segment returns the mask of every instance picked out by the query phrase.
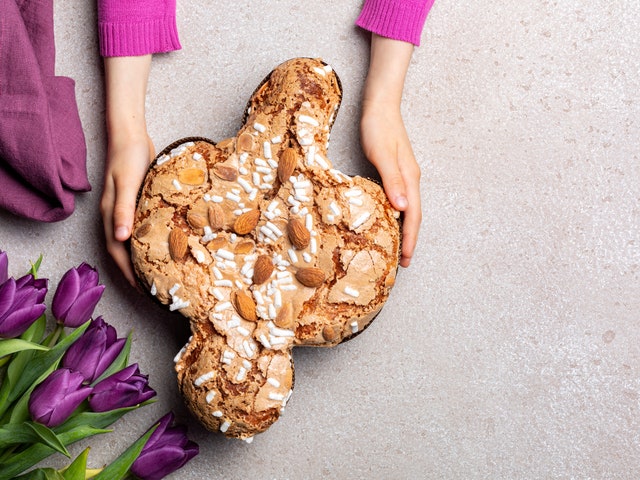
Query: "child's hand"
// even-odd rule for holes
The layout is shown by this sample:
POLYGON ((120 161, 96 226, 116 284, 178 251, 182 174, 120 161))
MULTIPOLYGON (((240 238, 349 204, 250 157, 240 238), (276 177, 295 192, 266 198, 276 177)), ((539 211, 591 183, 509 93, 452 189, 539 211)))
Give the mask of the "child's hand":
POLYGON ((371 102, 364 102, 361 123, 361 141, 364 153, 372 164, 376 167, 382 179, 384 190, 393 206, 404 213, 402 232, 402 244, 400 266, 408 267, 414 252, 422 217, 420 190, 420 169, 416 161, 400 112, 397 107, 371 102))
POLYGON ((364 153, 381 175, 385 192, 393 206, 404 213, 402 244, 400 265, 405 267, 409 265, 415 249, 422 216, 420 190, 420 170, 413 153, 401 114, 401 101, 405 78, 413 50, 413 44, 382 37, 373 33, 372 37, 369 69, 364 89, 361 125, 361 141, 364 153))
POLYGON ((145 115, 145 99, 151 61, 151 55, 130 57, 113 57, 105 58, 106 115, 108 136, 108 149, 105 167, 104 184, 100 207, 103 220, 107 249, 129 282, 135 286, 136 282, 128 251, 124 243, 131 236, 138 192, 154 154, 154 147, 147 133, 145 115))
POLYGON ((129 282, 135 286, 135 278, 129 254, 124 244, 131 235, 138 192, 154 154, 153 144, 148 136, 142 135, 119 142, 110 140, 108 148, 103 190, 100 207, 103 220, 107 249, 129 282))

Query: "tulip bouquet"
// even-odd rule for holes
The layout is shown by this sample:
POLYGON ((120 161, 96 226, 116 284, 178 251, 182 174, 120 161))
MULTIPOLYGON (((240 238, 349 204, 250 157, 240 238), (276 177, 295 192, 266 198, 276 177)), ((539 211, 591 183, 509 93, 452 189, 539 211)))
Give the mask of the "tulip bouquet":
POLYGON ((94 435, 110 432, 108 427, 124 415, 151 402, 156 393, 149 385, 147 376, 141 373, 137 364, 128 364, 132 336, 118 338, 116 330, 100 317, 91 318, 105 287, 99 284, 98 272, 85 263, 66 272, 58 284, 51 306, 51 312, 55 320, 55 326, 47 325, 45 297, 48 290, 48 280, 36 277, 42 258, 33 264, 29 273, 17 279, 9 276, 7 253, 0 252, 0 479, 113 480, 136 478, 144 480, 160 479, 180 468, 198 453, 198 446, 187 438, 185 426, 175 425, 173 414, 169 412, 110 464, 98 469, 87 469, 88 448, 61 469, 42 467, 43 461, 53 454, 59 453, 72 459, 67 449, 70 444, 94 435))

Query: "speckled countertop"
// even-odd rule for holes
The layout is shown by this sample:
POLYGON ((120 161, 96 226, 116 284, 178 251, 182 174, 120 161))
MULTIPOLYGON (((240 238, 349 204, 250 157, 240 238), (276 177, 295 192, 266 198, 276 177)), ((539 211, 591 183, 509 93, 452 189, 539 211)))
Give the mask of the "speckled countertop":
MULTIPOLYGON (((56 282, 67 268, 85 261, 97 266, 107 289, 97 312, 122 333, 134 328, 133 356, 160 395, 157 403, 116 423, 117 441, 111 435, 92 440, 90 460, 95 466, 110 460, 166 410, 173 409, 200 445, 201 454, 172 479, 307 479, 638 478, 640 474, 640 276, 640 128, 640 36, 640 8, 631 1, 498 2, 474 4, 437 0, 413 59, 405 90, 404 116, 422 171, 423 226, 414 265, 401 272, 388 304, 364 336, 333 349, 295 351, 297 386, 283 418, 250 445, 207 433, 190 418, 177 392, 172 359, 188 336, 187 322, 127 287, 105 251, 98 208, 105 144, 102 68, 97 52, 95 4, 69 0, 56 3, 57 74, 74 77, 88 148, 89 174, 94 190, 78 199, 76 214, 60 224, 37 224, 0 213, 0 248, 9 252, 11 272, 17 274, 41 253, 45 255, 41 273, 56 282)), ((293 56, 322 56, 342 78, 345 98, 332 135, 329 157, 345 172, 371 174, 358 143, 358 102, 368 57, 368 36, 352 26, 361 3, 330 0, 314 4, 283 0, 263 5, 255 2, 177 2, 182 51, 156 57, 152 68, 148 99, 148 126, 158 149, 184 136, 200 135, 220 140, 235 133, 251 91, 275 65, 293 56)))

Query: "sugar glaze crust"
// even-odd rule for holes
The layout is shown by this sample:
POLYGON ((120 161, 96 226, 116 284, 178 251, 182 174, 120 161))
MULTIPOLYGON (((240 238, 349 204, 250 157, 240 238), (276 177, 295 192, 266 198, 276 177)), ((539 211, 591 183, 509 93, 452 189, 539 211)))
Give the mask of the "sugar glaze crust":
POLYGON ((292 346, 333 346, 363 331, 382 308, 394 283, 399 257, 400 233, 397 211, 392 208, 380 186, 365 178, 348 176, 335 169, 327 156, 328 136, 341 100, 340 84, 332 68, 318 59, 297 58, 277 66, 253 94, 246 112, 245 121, 237 136, 215 144, 202 138, 177 142, 158 156, 141 189, 131 244, 134 268, 141 282, 159 301, 190 319, 192 337, 175 358, 179 387, 191 411, 208 429, 246 440, 267 429, 279 417, 291 395, 294 380, 292 346))

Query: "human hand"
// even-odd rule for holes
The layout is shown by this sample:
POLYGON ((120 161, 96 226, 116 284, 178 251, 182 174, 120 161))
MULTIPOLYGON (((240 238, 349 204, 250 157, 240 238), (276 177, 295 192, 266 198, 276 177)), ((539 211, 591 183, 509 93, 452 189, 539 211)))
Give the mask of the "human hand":
POLYGON ((131 235, 138 192, 147 171, 149 165, 155 154, 153 144, 150 138, 145 134, 118 141, 114 140, 109 141, 102 196, 100 205, 107 247, 108 251, 128 281, 135 286, 136 282, 129 254, 125 244, 131 235))
POLYGON ((145 100, 152 55, 129 57, 109 57, 104 59, 105 71, 106 117, 108 137, 108 145, 103 190, 100 207, 106 239, 107 249, 129 282, 135 287, 136 282, 130 258, 125 243, 131 235, 138 191, 155 153, 153 144, 147 132, 145 113, 145 100))
POLYGON ((422 218, 420 190, 420 170, 414 155, 404 124, 401 113, 402 92, 413 49, 413 44, 382 37, 373 33, 371 44, 371 53, 368 72, 364 88, 361 124, 361 141, 364 153, 380 174, 385 192, 393 206, 404 213, 400 265, 406 268, 410 264, 417 242, 418 234, 422 218))
POLYGON ((409 267, 416 245, 422 217, 420 190, 420 179, 421 173, 410 143, 399 108, 394 105, 365 101, 363 105, 361 124, 361 142, 364 153, 380 174, 385 192, 391 203, 396 209, 403 212, 401 259, 400 266, 409 267))

